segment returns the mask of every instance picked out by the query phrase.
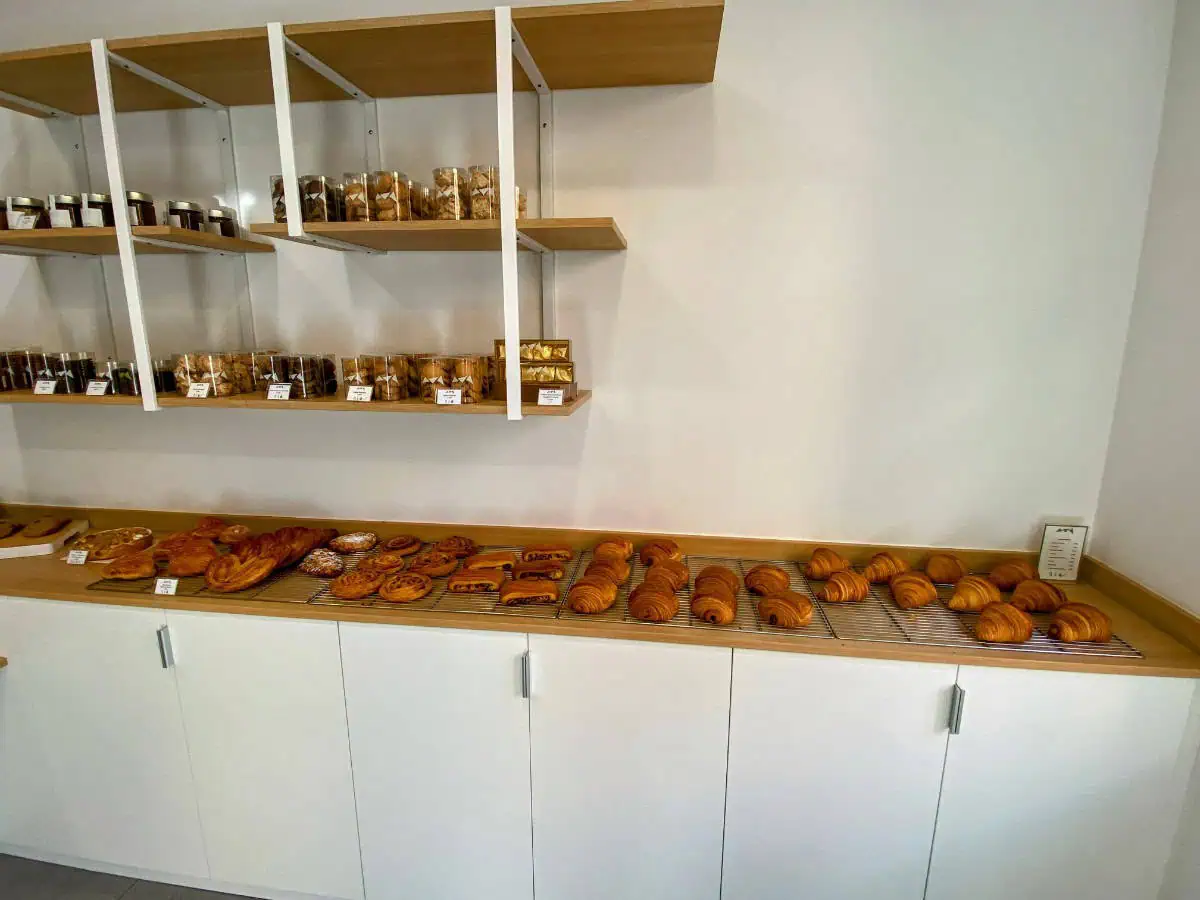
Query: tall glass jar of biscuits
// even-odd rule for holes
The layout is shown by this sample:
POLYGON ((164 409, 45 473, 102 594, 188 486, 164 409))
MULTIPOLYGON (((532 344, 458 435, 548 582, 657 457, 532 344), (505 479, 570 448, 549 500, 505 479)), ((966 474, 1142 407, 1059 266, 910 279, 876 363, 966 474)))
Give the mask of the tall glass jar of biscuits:
POLYGON ((468 174, 466 170, 458 167, 442 167, 433 170, 433 193, 434 211, 433 218, 440 220, 460 220, 468 218, 468 174))
POLYGON ((373 206, 373 219, 381 222, 398 221, 408 221, 412 219, 411 181, 405 173, 397 171, 376 171, 371 174, 371 199, 373 206))

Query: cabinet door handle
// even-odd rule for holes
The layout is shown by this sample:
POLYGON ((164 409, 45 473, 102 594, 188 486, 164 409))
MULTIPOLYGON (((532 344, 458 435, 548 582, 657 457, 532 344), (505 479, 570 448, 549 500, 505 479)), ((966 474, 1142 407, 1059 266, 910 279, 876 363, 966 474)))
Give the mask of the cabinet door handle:
POLYGON ((168 625, 164 625, 157 630, 157 639, 161 662, 164 669, 174 666, 175 662, 168 625))
POLYGON ((532 676, 529 651, 525 651, 521 657, 521 694, 522 698, 527 700, 531 698, 532 690, 532 676))
POLYGON ((949 713, 948 726, 951 735, 956 735, 960 734, 966 695, 966 691, 956 684, 953 686, 949 713))

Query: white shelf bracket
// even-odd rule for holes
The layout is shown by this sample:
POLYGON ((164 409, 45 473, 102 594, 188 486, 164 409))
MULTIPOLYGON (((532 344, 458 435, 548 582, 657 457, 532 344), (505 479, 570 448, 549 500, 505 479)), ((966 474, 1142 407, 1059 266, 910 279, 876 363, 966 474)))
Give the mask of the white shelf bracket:
POLYGON ((0 91, 0 100, 20 106, 32 112, 37 112, 52 118, 74 118, 74 114, 16 95, 2 91, 0 91))
POLYGON ((520 328, 517 213, 515 189, 515 140, 513 90, 513 31, 511 7, 503 6, 495 8, 495 38, 497 114, 499 161, 501 253, 502 270, 507 414, 509 421, 522 420, 519 343, 521 334, 520 328))
POLYGON ((107 55, 112 64, 145 80, 159 86, 200 106, 211 109, 225 109, 224 105, 159 74, 109 50, 107 55))

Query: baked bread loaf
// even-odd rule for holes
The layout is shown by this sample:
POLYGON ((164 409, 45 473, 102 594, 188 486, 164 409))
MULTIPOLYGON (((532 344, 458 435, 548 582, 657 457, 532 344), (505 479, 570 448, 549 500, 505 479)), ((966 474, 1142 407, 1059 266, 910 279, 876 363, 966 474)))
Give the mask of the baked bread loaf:
POLYGON ((925 606, 935 601, 937 597, 936 587, 926 574, 922 572, 905 571, 895 575, 890 581, 889 585, 893 599, 897 606, 903 609, 913 609, 925 606))
POLYGON ((1024 559, 1015 559, 1002 563, 995 567, 987 577, 1000 591, 1011 591, 1023 581, 1037 577, 1037 571, 1029 561, 1024 559))
POLYGON ((767 596, 789 590, 791 585, 790 577, 787 572, 778 566, 764 563, 755 566, 748 571, 743 579, 747 589, 756 594, 767 596))
POLYGON ((439 552, 451 554, 460 559, 474 555, 479 551, 475 542, 469 538, 455 535, 441 539, 435 544, 434 549, 439 552))
POLYGON ((651 566, 660 561, 669 559, 678 561, 682 559, 682 551, 676 542, 668 539, 658 539, 645 543, 640 550, 640 560, 644 566, 651 566))
POLYGON ((835 573, 849 569, 849 561, 835 551, 825 547, 819 547, 814 550, 811 558, 804 568, 804 573, 807 578, 815 580, 827 580, 835 573))
POLYGON ((698 618, 712 625, 729 625, 736 617, 738 605, 735 592, 728 590, 727 586, 715 579, 709 579, 704 589, 699 588, 692 594, 691 611, 698 618))
POLYGON ((617 597, 617 585, 608 579, 598 575, 585 575, 574 582, 567 594, 567 606, 576 613, 585 614, 598 614, 606 611, 612 607, 617 597))
POLYGON ((559 597, 558 584, 554 581, 542 579, 522 579, 504 583, 500 588, 500 603, 504 605, 543 604, 553 604, 557 602, 559 597))
POLYGON ((400 603, 413 602, 422 598, 430 593, 433 587, 433 580, 429 577, 415 572, 407 571, 389 575, 385 577, 378 590, 379 597, 388 602, 400 603))
POLYGON ((382 544, 382 549, 386 551, 398 552, 404 555, 410 555, 419 551, 422 545, 421 541, 418 537, 411 535, 398 535, 387 540, 382 544))
POLYGON ((0 539, 5 539, 14 535, 20 531, 22 526, 16 522, 8 521, 0 521, 0 539))
POLYGON ((1039 579, 1027 579, 1017 585, 1009 601, 1014 606, 1026 612, 1055 612, 1067 602, 1066 595, 1058 586, 1039 579))
POLYGON ((219 533, 216 538, 219 543, 227 545, 233 545, 245 540, 251 536, 251 531, 247 526, 238 524, 225 527, 219 533))
POLYGON ((799 593, 789 590, 763 597, 758 604, 758 612, 760 620, 767 625, 789 629, 801 628, 810 624, 813 616, 813 605, 809 598, 799 593))
POLYGON ((154 577, 157 573, 157 564, 153 554, 148 551, 143 551, 120 557, 106 566, 103 571, 102 578, 108 580, 133 580, 154 577))
POLYGON ((378 536, 370 532, 352 532, 334 538, 328 542, 328 548, 338 553, 347 554, 358 552, 365 552, 374 548, 378 542, 378 536))
POLYGON ((524 548, 521 553, 521 562, 551 561, 566 562, 573 558, 574 552, 570 547, 563 545, 538 545, 524 548))
POLYGON ((833 572, 818 594, 819 599, 833 603, 859 602, 866 599, 870 591, 870 583, 860 574, 849 569, 833 572))
POLYGON ((908 563, 889 551, 884 551, 874 555, 864 570, 863 575, 871 584, 888 583, 894 576, 910 571, 910 567, 908 563))
POLYGON ((989 604, 982 609, 975 630, 976 637, 981 641, 997 643, 1022 643, 1029 640, 1033 633, 1033 621, 1027 613, 1009 603, 1000 602, 989 604))
POLYGON ((447 583, 447 590, 456 593, 481 593, 498 591, 504 582, 503 574, 497 571, 477 570, 475 571, 459 571, 450 576, 447 583))
POLYGON ((966 567, 956 556, 949 554, 935 553, 930 556, 926 563, 925 571, 933 582, 941 584, 954 584, 967 573, 966 567))
POLYGON ((346 600, 358 600, 366 597, 378 590, 386 576, 382 574, 364 573, 353 571, 339 576, 332 581, 329 587, 330 593, 336 598, 346 600))
POLYGON ((90 561, 112 560, 131 553, 144 551, 150 548, 153 542, 153 535, 149 529, 141 527, 127 527, 95 532, 80 538, 71 549, 87 551, 90 561))
POLYGON ((694 582, 696 591, 700 591, 714 582, 723 584, 732 595, 736 596, 741 585, 738 576, 728 567, 716 565, 703 567, 697 575, 694 582))
POLYGON ((651 566, 644 576, 643 581, 659 581, 670 586, 671 591, 683 590, 690 582, 690 573, 686 564, 678 560, 670 559, 664 559, 651 566))
POLYGON ((234 592, 247 590, 262 582, 271 575, 275 568, 274 558, 268 557, 252 557, 246 560, 242 560, 231 554, 225 554, 211 563, 205 573, 206 587, 210 590, 221 592, 234 592))
POLYGON ((1048 637, 1065 642, 1089 642, 1106 643, 1112 639, 1112 626, 1110 617, 1099 609, 1088 604, 1078 603, 1067 603, 1056 611, 1053 621, 1047 630, 1048 637))
POLYGON ((182 546, 169 557, 167 572, 171 577, 187 577, 204 575, 209 566, 221 555, 211 540, 197 538, 190 544, 182 546))
POLYGON ((344 572, 345 564, 340 554, 327 549, 317 549, 310 552, 300 564, 297 570, 304 574, 317 577, 336 577, 344 572))
POLYGON ((26 525, 23 530, 23 537, 30 538, 45 537, 56 533, 69 524, 70 519, 55 517, 40 517, 26 525))
POLYGON ((957 582, 952 596, 947 602, 947 606, 952 610, 973 612, 981 610, 990 603, 1000 602, 1002 598, 999 588, 987 578, 977 575, 965 575, 957 582))
POLYGON ((625 538, 609 537, 599 542, 593 550, 593 558, 614 557, 626 562, 632 557, 634 550, 633 542, 625 538))
POLYGON ((423 552, 413 557, 410 566, 410 571, 434 577, 449 575, 458 568, 458 559, 449 553, 433 550, 423 552))
POLYGON ((556 581, 560 580, 565 577, 565 568, 563 563, 554 561, 540 561, 525 563, 515 563, 512 567, 511 573, 514 580, 525 578, 545 578, 556 581))
POLYGON ((476 554, 465 559, 463 566, 464 570, 470 571, 479 570, 511 570, 517 561, 514 553, 509 551, 499 551, 490 553, 476 554))
POLYGON ((679 611, 680 607, 677 595, 662 584, 644 583, 633 590, 628 599, 628 607, 630 615, 642 621, 658 623, 670 621, 679 611))

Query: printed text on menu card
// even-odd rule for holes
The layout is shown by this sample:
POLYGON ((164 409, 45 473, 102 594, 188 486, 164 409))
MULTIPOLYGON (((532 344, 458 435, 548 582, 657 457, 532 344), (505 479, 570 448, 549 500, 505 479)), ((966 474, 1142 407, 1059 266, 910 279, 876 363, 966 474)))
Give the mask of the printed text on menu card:
POLYGON ((1038 567, 1040 577, 1045 580, 1062 581, 1076 581, 1089 526, 1072 525, 1046 524, 1044 530, 1038 567))

